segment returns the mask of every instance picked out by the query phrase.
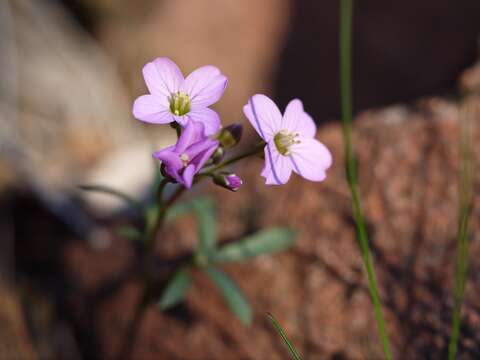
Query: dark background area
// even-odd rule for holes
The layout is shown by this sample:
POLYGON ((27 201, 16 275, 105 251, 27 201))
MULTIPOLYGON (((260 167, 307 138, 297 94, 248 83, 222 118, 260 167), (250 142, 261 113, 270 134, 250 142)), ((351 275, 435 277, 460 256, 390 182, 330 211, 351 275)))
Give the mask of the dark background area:
MULTIPOLYGON (((478 35, 480 31, 480 2, 475 0, 461 1, 442 0, 438 1, 417 1, 413 0, 397 1, 366 0, 354 2, 354 32, 353 65, 355 110, 359 110, 414 100, 422 96, 455 93, 457 79, 462 70, 474 63, 478 55, 478 35)), ((293 1, 293 18, 280 59, 275 81, 277 98, 284 106, 293 97, 300 97, 320 122, 329 119, 339 119, 339 98, 338 0, 321 1, 293 1)))

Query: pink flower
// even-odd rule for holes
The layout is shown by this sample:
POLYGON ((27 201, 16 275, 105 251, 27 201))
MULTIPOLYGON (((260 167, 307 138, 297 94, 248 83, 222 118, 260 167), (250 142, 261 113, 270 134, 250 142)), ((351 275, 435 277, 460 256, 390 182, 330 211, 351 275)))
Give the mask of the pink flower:
POLYGON ((166 124, 175 121, 184 127, 192 120, 203 123, 205 135, 211 135, 217 132, 220 127, 220 119, 217 113, 207 107, 218 101, 224 92, 227 84, 227 79, 218 68, 209 65, 198 68, 185 78, 176 64, 168 58, 158 58, 151 62, 146 64, 143 69, 143 75, 150 94, 141 96, 135 100, 133 107, 133 114, 135 118, 149 123, 166 124))
POLYGON ((326 170, 332 165, 332 156, 328 149, 321 143, 315 139, 316 127, 312 118, 305 112, 301 101, 297 99, 290 101, 283 116, 274 102, 265 95, 257 94, 250 98, 248 103, 243 108, 244 113, 257 132, 263 139, 267 143, 265 147, 265 165, 261 174, 266 180, 266 184, 271 185, 285 184, 289 179, 292 171, 311 181, 323 181, 326 176, 326 170))
POLYGON ((154 153, 153 156, 162 162, 165 172, 177 182, 183 185, 187 188, 191 188, 194 176, 203 166, 212 155, 220 143, 215 140, 210 139, 204 135, 204 127, 202 123, 193 121, 189 121, 176 144, 163 149, 154 153))

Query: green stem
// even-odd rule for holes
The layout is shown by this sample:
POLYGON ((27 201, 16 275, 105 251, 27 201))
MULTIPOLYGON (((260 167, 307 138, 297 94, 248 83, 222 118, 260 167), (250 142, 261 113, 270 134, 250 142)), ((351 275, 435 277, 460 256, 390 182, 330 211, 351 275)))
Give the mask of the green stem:
POLYGON ((355 154, 353 149, 352 132, 352 70, 351 63, 352 53, 351 49, 352 41, 353 0, 340 0, 340 61, 342 121, 343 136, 344 142, 346 176, 352 196, 354 217, 356 225, 357 240, 362 254, 362 258, 366 269, 370 294, 374 308, 375 316, 378 325, 378 329, 384 353, 386 359, 392 359, 389 340, 385 327, 385 322, 381 305, 374 267, 369 247, 369 242, 366 229, 358 184, 357 165, 355 154))
POLYGON ((142 274, 142 279, 144 286, 142 296, 135 310, 134 315, 127 328, 124 344, 118 354, 118 359, 128 358, 135 342, 140 322, 146 309, 151 301, 151 293, 153 284, 149 272, 149 267, 153 254, 153 250, 155 243, 156 236, 164 221, 167 209, 171 206, 176 199, 181 195, 185 188, 180 186, 169 199, 164 202, 163 195, 164 190, 169 181, 165 177, 158 186, 156 193, 156 198, 157 206, 155 207, 156 211, 151 214, 147 211, 146 216, 146 228, 145 230, 147 242, 147 251, 143 260, 146 270, 142 274))
MULTIPOLYGON (((163 199, 163 193, 166 186, 170 181, 167 179, 163 179, 157 188, 156 197, 157 206, 151 210, 146 212, 146 227, 145 231, 147 243, 147 251, 145 261, 149 262, 153 254, 153 250, 157 233, 162 226, 167 210, 182 194, 186 188, 180 185, 173 194, 166 200, 163 199)), ((145 286, 142 298, 135 310, 134 316, 127 329, 127 335, 125 344, 119 353, 119 359, 129 356, 136 338, 138 328, 144 312, 151 300, 150 295, 152 283, 147 270, 144 274, 143 282, 145 286)), ((218 165, 209 171, 204 173, 197 174, 194 180, 194 184, 196 184, 206 177, 210 176, 212 172, 234 163, 240 160, 258 153, 260 148, 260 144, 253 149, 230 159, 218 165)), ((263 149, 263 143, 261 148, 263 149)))
POLYGON ((211 174, 225 167, 245 158, 261 153, 263 151, 265 144, 264 142, 261 142, 251 149, 245 152, 231 158, 223 162, 203 173, 201 175, 211 174))
POLYGON ((472 132, 470 128, 472 124, 468 115, 468 99, 466 99, 460 111, 460 134, 459 138, 460 150, 459 191, 459 211, 457 241, 454 292, 454 302, 451 329, 451 333, 448 351, 448 360, 454 360, 456 356, 460 332, 461 312, 464 296, 465 286, 468 267, 468 234, 469 220, 473 204, 472 202, 473 180, 472 176, 473 172, 473 165, 471 147, 471 136, 472 132))
POLYGON ((146 229, 147 247, 153 247, 154 240, 158 231, 161 226, 164 217, 166 212, 166 206, 163 200, 163 192, 166 186, 169 182, 169 179, 163 178, 158 186, 156 194, 156 200, 157 206, 148 211, 146 215, 146 229))

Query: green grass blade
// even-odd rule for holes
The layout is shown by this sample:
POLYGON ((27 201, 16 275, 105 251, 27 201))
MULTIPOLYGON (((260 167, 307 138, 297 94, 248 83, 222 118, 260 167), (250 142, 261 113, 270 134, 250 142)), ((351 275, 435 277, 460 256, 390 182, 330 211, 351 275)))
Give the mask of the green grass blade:
POLYGON ((160 299, 159 303, 160 309, 165 310, 174 306, 183 300, 187 292, 190 287, 192 282, 189 270, 184 268, 177 271, 167 285, 160 299))
POLYGON ((218 288, 232 312, 238 317, 243 324, 250 325, 252 320, 252 310, 247 300, 235 282, 223 272, 213 267, 206 267, 205 271, 218 288))
POLYGON ((116 189, 107 186, 101 185, 80 185, 79 188, 84 191, 104 193, 105 194, 116 197, 123 201, 141 213, 143 212, 143 205, 138 201, 132 197, 125 193, 116 189))
POLYGON ((293 245, 295 239, 295 235, 293 231, 287 228, 274 228, 261 231, 242 239, 226 245, 220 248, 214 255, 214 262, 226 262, 241 261, 264 254, 275 253, 286 249, 293 245))
POLYGON ((301 360, 301 358, 293 344, 289 339, 286 333, 276 319, 271 313, 267 313, 268 317, 275 329, 282 338, 288 349, 293 360, 301 360))
POLYGON ((469 221, 473 205, 473 155, 471 147, 473 130, 473 121, 468 111, 469 109, 468 97, 461 105, 459 124, 460 128, 459 145, 460 160, 459 175, 459 210, 457 240, 455 271, 455 279, 453 295, 454 299, 450 339, 448 351, 448 360, 454 360, 456 357, 460 333, 461 313, 464 296, 465 286, 468 268, 468 237, 469 221))
POLYGON ((384 352, 385 358, 389 360, 392 358, 389 339, 385 327, 385 323, 378 290, 373 261, 371 257, 358 185, 357 164, 353 148, 352 133, 353 104, 352 97, 352 71, 351 60, 353 12, 353 0, 340 0, 340 77, 343 137, 344 143, 346 176, 352 196, 354 217, 356 225, 357 240, 362 253, 362 257, 367 274, 369 289, 375 313, 378 329, 384 352))

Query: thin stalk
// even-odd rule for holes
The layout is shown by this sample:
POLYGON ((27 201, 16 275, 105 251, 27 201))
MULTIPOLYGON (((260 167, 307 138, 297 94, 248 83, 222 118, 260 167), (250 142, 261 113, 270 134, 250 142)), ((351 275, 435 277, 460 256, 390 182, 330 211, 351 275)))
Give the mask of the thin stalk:
POLYGON ((458 347, 458 341, 460 333, 461 312, 464 296, 465 286, 468 267, 468 234, 469 220, 473 204, 472 194, 473 188, 473 166, 471 145, 472 139, 472 131, 471 126, 473 125, 468 113, 468 100, 467 98, 461 106, 459 125, 460 129, 459 142, 460 161, 459 176, 459 207, 458 226, 456 256, 454 294, 454 302, 451 329, 451 333, 448 351, 448 360, 455 360, 458 347))
POLYGON ((352 40, 353 0, 340 0, 340 73, 342 120, 343 137, 344 143, 346 176, 352 196, 353 206, 353 213, 356 225, 357 240, 362 254, 362 258, 366 269, 369 288, 384 354, 386 359, 392 359, 389 339, 385 327, 385 323, 375 273, 373 262, 370 251, 369 244, 364 218, 358 183, 356 156, 353 149, 352 132, 352 120, 353 116, 352 107, 352 69, 351 62, 352 56, 351 52, 352 40))
POLYGON ((282 338, 290 353, 291 357, 295 360, 302 360, 302 359, 295 347, 288 337, 284 330, 273 315, 271 313, 267 313, 268 317, 275 329, 282 338))
POLYGON ((118 198, 122 200, 126 203, 131 206, 140 213, 144 211, 142 203, 141 203, 132 197, 125 193, 107 186, 99 185, 80 185, 79 188, 84 191, 97 192, 107 194, 118 198))
POLYGON ((225 167, 245 158, 258 154, 264 150, 265 144, 264 142, 261 142, 251 149, 246 151, 246 152, 239 154, 223 162, 210 169, 204 173, 202 174, 210 174, 225 167))
POLYGON ((151 211, 155 211, 151 215, 147 211, 146 218, 146 229, 147 245, 152 248, 154 241, 155 237, 161 225, 166 212, 166 206, 163 200, 163 193, 166 186, 169 182, 168 178, 163 178, 158 186, 156 193, 156 200, 157 206, 151 211))
MULTIPOLYGON (((158 186, 156 196, 157 207, 150 212, 146 211, 146 223, 145 234, 147 242, 147 251, 145 261, 148 263, 153 256, 153 250, 155 243, 156 236, 163 224, 167 210, 182 194, 186 188, 180 185, 173 194, 168 199, 164 200, 163 195, 164 190, 169 181, 168 179, 163 179, 158 186)), ((153 285, 148 273, 148 265, 147 270, 144 274, 143 283, 144 281, 144 289, 141 300, 135 310, 133 318, 127 328, 126 337, 126 341, 119 352, 117 359, 128 358, 132 350, 141 320, 145 311, 152 301, 150 294, 151 294, 153 285)), ((251 150, 234 157, 216 166, 207 172, 197 174, 194 180, 194 185, 215 171, 250 156, 257 154, 260 148, 260 144, 251 150)))

